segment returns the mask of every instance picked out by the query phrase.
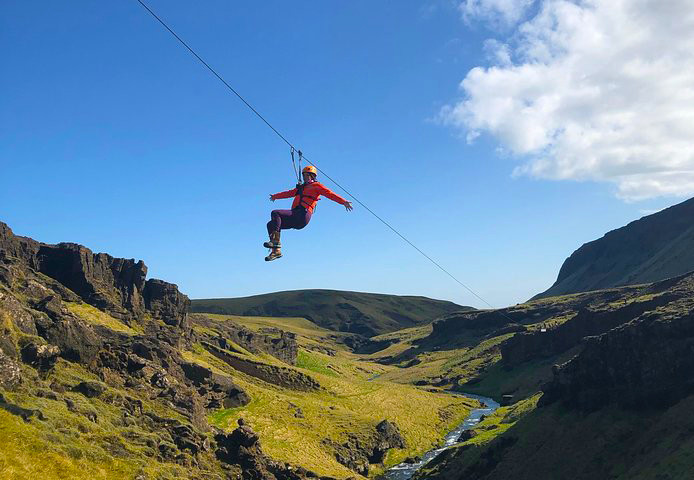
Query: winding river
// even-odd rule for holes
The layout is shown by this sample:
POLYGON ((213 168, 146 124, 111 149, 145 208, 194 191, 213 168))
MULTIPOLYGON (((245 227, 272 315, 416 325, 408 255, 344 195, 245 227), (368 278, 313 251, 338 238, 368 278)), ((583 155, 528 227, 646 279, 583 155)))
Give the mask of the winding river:
POLYGON ((473 409, 467 418, 453 430, 444 437, 444 446, 429 451, 424 454, 419 462, 410 464, 406 463, 402 463, 391 468, 380 478, 391 480, 405 480, 409 479, 425 464, 440 454, 445 448, 455 444, 461 433, 472 428, 479 422, 482 415, 488 415, 496 410, 500 406, 493 399, 473 394, 460 394, 466 397, 478 400, 484 404, 484 408, 473 409))

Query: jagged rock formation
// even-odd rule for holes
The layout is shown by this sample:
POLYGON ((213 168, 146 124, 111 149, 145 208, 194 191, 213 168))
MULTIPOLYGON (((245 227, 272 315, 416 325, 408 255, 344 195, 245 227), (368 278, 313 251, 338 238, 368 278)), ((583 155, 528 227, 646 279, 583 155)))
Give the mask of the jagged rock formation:
POLYGON ((207 342, 203 342, 203 346, 213 355, 239 371, 268 383, 299 391, 307 391, 320 389, 320 384, 311 377, 295 370, 262 363, 242 358, 232 353, 207 342))
POLYGON ((609 403, 615 403, 625 407, 657 407, 670 406, 694 391, 694 273, 652 286, 653 291, 665 289, 657 298, 621 317, 620 325, 598 336, 586 337, 581 352, 569 362, 556 368, 554 380, 543 387, 542 405, 558 401, 587 410, 593 410, 609 403))
POLYGON ((449 302, 422 297, 389 295, 327 290, 298 290, 239 298, 217 299, 194 299, 191 306, 193 312, 206 313, 284 317, 303 317, 322 327, 339 332, 347 332, 369 337, 409 327, 425 324, 441 316, 452 312, 472 309, 449 302))
POLYGON ((370 435, 362 436, 350 433, 345 441, 341 443, 326 438, 324 443, 334 448, 337 461, 354 471, 367 477, 371 464, 382 463, 387 451, 392 448, 405 448, 406 444, 396 424, 387 420, 382 420, 370 435))
MULTIPOLYGON (((218 433, 212 440, 207 415, 221 408, 232 408, 247 404, 251 398, 231 377, 184 357, 184 352, 195 342, 215 342, 220 353, 234 342, 252 351, 268 352, 289 363, 296 362, 297 346, 294 337, 278 331, 267 335, 228 326, 213 335, 194 332, 188 313, 189 300, 175 285, 155 279, 146 279, 147 268, 142 261, 115 258, 73 243, 50 245, 14 235, 7 225, 0 222, 0 389, 0 410, 22 418, 26 422, 65 421, 44 411, 23 406, 29 399, 40 405, 44 398, 57 413, 62 409, 114 434, 94 439, 113 458, 134 458, 141 454, 163 465, 178 465, 189 469, 190 478, 304 479, 316 477, 303 469, 274 463, 257 448, 234 450, 224 434, 218 433), (252 460, 259 469, 247 470, 239 465, 252 460), (92 401, 99 401, 100 409, 95 409, 92 401), (128 442, 144 450, 130 449, 128 442)), ((289 383, 306 388, 319 388, 316 382, 300 372, 275 366, 255 365, 256 369, 267 374, 264 380, 289 383)), ((92 430, 80 422, 78 430, 61 429, 65 442, 92 430)), ((239 370, 249 370, 249 365, 240 365, 239 370)))
POLYGON ((562 265, 556 281, 549 289, 534 298, 541 298, 579 292, 583 292, 625 285, 632 285, 655 282, 694 270, 694 198, 651 215, 646 216, 623 227, 609 232, 599 239, 585 244, 575 251, 562 265))
POLYGON ((496 439, 482 446, 466 445, 448 450, 428 466, 419 478, 453 479, 474 478, 482 480, 553 478, 571 478, 575 479, 612 478, 622 480, 661 478, 688 478, 694 469, 694 461, 691 457, 694 402, 694 273, 639 287, 623 288, 540 301, 531 305, 531 309, 541 308, 549 302, 560 308, 560 314, 567 310, 566 302, 572 303, 572 315, 566 316, 556 325, 517 334, 501 344, 502 360, 510 376, 526 367, 530 361, 555 357, 560 353, 570 351, 574 354, 569 361, 554 366, 552 376, 543 386, 538 408, 496 439))
POLYGON ((263 453, 258 435, 247 425, 239 419, 239 427, 229 434, 219 433, 214 437, 219 447, 216 452, 217 458, 223 462, 234 465, 238 465, 241 469, 240 478, 244 480, 299 480, 312 478, 324 480, 331 480, 330 477, 320 477, 312 472, 300 467, 294 467, 288 464, 273 461, 263 453))
POLYGON ((223 349, 235 351, 232 341, 252 353, 265 352, 291 365, 296 365, 298 350, 295 334, 276 329, 265 328, 260 335, 230 320, 218 321, 201 314, 192 314, 191 319, 194 323, 214 331, 218 332, 218 336, 210 337, 209 341, 223 349))

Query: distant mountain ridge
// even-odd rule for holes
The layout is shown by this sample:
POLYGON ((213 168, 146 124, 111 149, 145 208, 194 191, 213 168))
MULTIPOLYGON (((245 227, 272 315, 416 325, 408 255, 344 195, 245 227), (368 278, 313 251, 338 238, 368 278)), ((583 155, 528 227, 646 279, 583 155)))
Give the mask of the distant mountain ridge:
POLYGON ((694 198, 632 222, 625 226, 607 233, 601 238, 585 244, 573 253, 562 265, 556 282, 547 290, 533 298, 540 298, 628 285, 633 285, 654 282, 686 273, 694 269, 694 198))
POLYGON ((451 302, 416 296, 403 296, 319 289, 309 290, 286 291, 239 298, 201 299, 192 300, 191 311, 197 313, 211 313, 235 315, 287 317, 304 317, 322 327, 336 331, 355 333, 369 337, 410 327, 426 324, 441 316, 457 311, 471 310, 473 308, 458 305, 451 302))

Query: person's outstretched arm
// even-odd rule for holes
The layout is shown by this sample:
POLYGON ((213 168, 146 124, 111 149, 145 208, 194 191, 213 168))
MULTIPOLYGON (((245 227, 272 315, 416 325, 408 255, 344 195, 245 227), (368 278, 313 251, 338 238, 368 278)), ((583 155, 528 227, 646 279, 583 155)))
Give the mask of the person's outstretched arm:
POLYGON ((270 200, 273 201, 278 200, 276 199, 290 198, 295 196, 297 192, 296 188, 289 190, 270 195, 270 200))
POLYGON ((339 195, 335 193, 320 183, 320 193, 330 199, 342 205, 344 205, 348 212, 353 210, 352 203, 348 201, 339 195))

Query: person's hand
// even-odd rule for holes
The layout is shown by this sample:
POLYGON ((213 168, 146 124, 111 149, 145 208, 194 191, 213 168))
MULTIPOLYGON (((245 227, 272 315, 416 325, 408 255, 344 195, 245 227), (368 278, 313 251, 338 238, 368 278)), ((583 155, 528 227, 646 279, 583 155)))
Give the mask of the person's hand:
POLYGON ((344 205, 347 211, 352 211, 353 209, 353 207, 351 202, 347 201, 344 205))
POLYGON ((275 200, 271 194, 270 197, 270 201, 274 202, 275 200))

